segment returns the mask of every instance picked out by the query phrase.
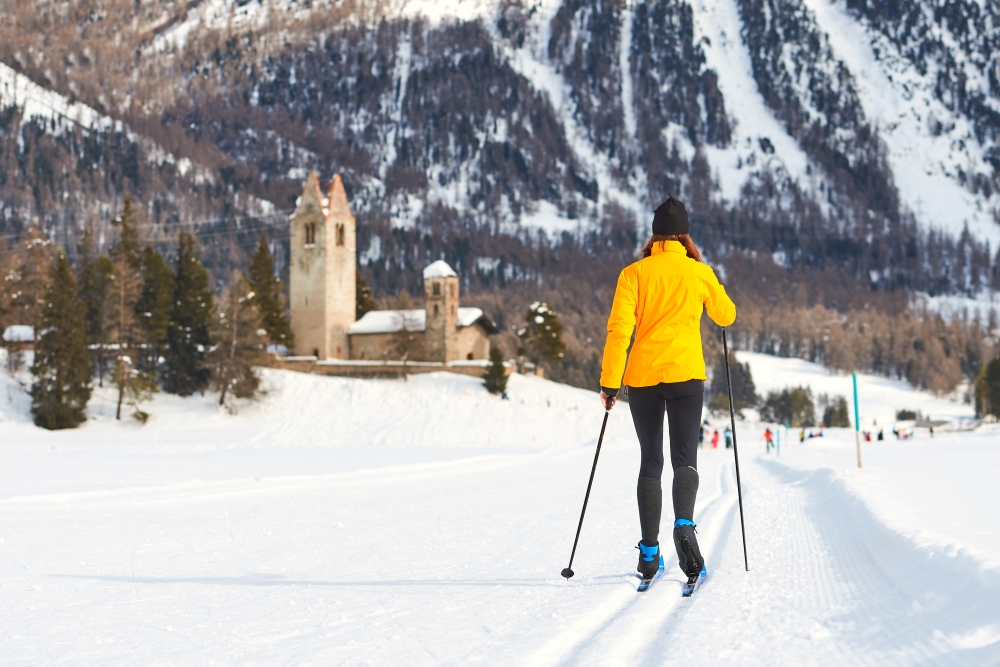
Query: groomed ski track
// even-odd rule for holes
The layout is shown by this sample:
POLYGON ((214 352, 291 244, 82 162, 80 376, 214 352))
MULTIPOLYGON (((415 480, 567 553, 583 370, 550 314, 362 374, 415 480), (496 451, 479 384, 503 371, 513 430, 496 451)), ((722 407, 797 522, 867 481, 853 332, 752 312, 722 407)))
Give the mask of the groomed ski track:
MULTIPOLYGON (((854 467, 853 433, 829 433, 825 444, 794 445, 779 458, 763 454, 754 427, 739 423, 750 572, 744 572, 732 450, 700 450, 701 489, 695 517, 710 576, 692 598, 681 599, 681 574, 672 558, 663 577, 645 593, 637 594, 635 489, 638 450, 626 404, 612 412, 570 582, 558 576, 568 558, 602 416, 590 392, 573 412, 557 402, 571 400, 540 384, 551 397, 553 418, 508 426, 537 432, 539 440, 570 442, 535 451, 456 451, 417 462, 396 463, 395 450, 263 450, 78 452, 69 456, 88 480, 87 491, 50 492, 63 482, 45 477, 66 454, 0 450, 1 481, 22 491, 0 499, 0 649, 4 664, 68 664, 599 665, 1000 665, 1000 571, 961 546, 939 546, 881 523, 841 474, 854 467), (216 478, 163 484, 149 468, 170 467, 173 475, 193 479, 211 462, 216 478), (819 446, 843 466, 837 470, 815 464, 819 446)), ((486 413, 470 392, 469 407, 497 438, 509 418, 486 413)), ((870 448, 871 474, 886 468, 893 454, 887 442, 882 452, 870 448)), ((462 398, 452 398, 451 413, 463 411, 462 398)), ((664 526, 673 518, 667 499, 664 526)))

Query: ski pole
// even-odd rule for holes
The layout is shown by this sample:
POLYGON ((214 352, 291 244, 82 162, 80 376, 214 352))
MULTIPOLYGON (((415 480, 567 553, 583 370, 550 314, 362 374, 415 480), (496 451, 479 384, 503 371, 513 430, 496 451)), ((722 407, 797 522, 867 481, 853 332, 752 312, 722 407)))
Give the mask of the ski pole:
POLYGON ((583 521, 589 498, 599 456, 611 407, 612 397, 607 397, 606 409, 595 454, 591 472, 579 521, 569 563, 567 567, 561 571, 561 576, 568 579, 574 576, 574 572, 571 568, 582 526, 583 521))
POLYGON ((728 354, 728 345, 727 341, 726 328, 722 327, 726 371, 730 410, 731 423, 736 474, 738 491, 744 558, 746 571, 749 571, 747 557, 745 531, 741 487, 736 434, 733 396, 728 354))

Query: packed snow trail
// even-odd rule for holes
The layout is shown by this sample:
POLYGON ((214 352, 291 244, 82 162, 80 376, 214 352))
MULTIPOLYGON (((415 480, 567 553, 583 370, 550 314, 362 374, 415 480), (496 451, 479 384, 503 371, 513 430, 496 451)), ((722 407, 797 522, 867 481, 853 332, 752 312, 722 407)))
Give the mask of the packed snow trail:
MULTIPOLYGON (((763 455, 752 426, 739 424, 750 572, 744 572, 731 450, 700 450, 701 487, 695 517, 710 577, 691 599, 680 598, 682 576, 673 557, 661 582, 637 595, 635 479, 640 454, 624 403, 611 416, 570 582, 559 576, 571 546, 602 415, 594 393, 517 380, 516 390, 528 401, 562 403, 559 412, 527 406, 517 432, 534 432, 546 445, 503 453, 482 447, 416 462, 385 448, 338 458, 289 448, 201 451, 216 436, 210 419, 189 453, 174 451, 173 471, 212 461, 207 481, 170 482, 140 471, 142 460, 161 466, 164 452, 128 449, 129 466, 111 471, 112 451, 74 451, 72 460, 97 481, 84 489, 48 480, 22 442, 0 449, 0 483, 22 489, 0 500, 0 654, 5 664, 190 664, 194 663, 435 665, 468 663, 549 665, 996 664, 1000 661, 1000 571, 966 549, 935 544, 887 527, 855 492, 855 482, 879 483, 894 458, 912 451, 892 442, 872 450, 870 471, 834 472, 853 465, 853 434, 832 431, 822 444, 792 445, 779 457, 763 455), (249 460, 225 477, 225 463, 249 460), (579 410, 564 407, 578 394, 579 410)), ((393 409, 420 448, 429 446, 417 416, 462 428, 441 435, 448 443, 484 438, 464 412, 472 409, 489 426, 513 404, 480 396, 474 379, 428 378, 409 384, 371 384, 378 389, 413 393, 393 409), (431 415, 425 397, 442 403, 431 415)), ((986 450, 959 440, 947 445, 949 460, 997 466, 986 450)), ((343 393, 349 382, 303 377, 307 390, 343 393)), ((280 439, 293 438, 291 418, 271 412, 280 439)), ((67 435, 15 431, 47 444, 67 435)), ((996 525, 995 510, 980 508, 986 530, 996 525)), ((306 441, 316 425, 305 422, 299 438, 306 441)), ((392 429, 385 425, 371 429, 381 438, 392 429)), ((286 383, 299 384, 299 376, 281 373, 286 383)), ((266 401, 290 401, 277 390, 266 401)), ((672 516, 666 502, 664 528, 672 516)))

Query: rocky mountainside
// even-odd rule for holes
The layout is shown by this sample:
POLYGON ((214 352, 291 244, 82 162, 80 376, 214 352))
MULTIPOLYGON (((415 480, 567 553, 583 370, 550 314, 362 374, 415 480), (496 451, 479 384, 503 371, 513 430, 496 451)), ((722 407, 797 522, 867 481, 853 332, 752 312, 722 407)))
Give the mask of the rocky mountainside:
POLYGON ((422 265, 443 255, 458 269, 471 293, 506 285, 539 294, 557 284, 608 300, 607 284, 645 236, 650 210, 671 192, 689 202, 696 237, 712 262, 754 298, 846 308, 873 292, 975 293, 1000 281, 995 253, 1000 236, 1000 93, 998 0, 536 0, 191 0, 67 0, 63 2, 0 0, 0 226, 10 242, 31 219, 71 250, 83 227, 97 227, 109 238, 108 219, 128 192, 146 206, 146 241, 168 245, 179 228, 197 230, 220 277, 262 230, 280 247, 287 242, 286 221, 308 170, 343 174, 359 223, 359 258, 381 294, 416 287, 422 265))

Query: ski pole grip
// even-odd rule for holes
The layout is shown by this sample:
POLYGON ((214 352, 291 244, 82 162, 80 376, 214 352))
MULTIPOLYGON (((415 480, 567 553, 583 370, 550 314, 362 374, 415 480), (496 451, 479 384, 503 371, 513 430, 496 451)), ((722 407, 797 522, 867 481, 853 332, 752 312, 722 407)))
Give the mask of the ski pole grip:
POLYGON ((605 387, 601 387, 601 391, 605 396, 604 404, 605 404, 606 411, 610 411, 612 404, 612 400, 617 396, 619 389, 610 389, 605 387))

